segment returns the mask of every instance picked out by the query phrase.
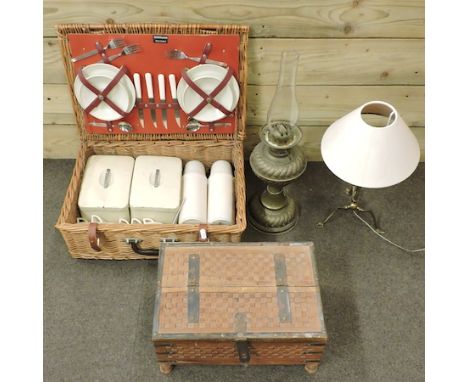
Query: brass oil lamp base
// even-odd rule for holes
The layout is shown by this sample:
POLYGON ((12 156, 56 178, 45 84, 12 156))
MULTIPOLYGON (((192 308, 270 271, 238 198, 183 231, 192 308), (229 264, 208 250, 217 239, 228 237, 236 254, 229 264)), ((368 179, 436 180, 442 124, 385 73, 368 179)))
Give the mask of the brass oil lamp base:
POLYGON ((276 122, 264 127, 262 131, 262 141, 254 149, 250 157, 250 163, 253 171, 258 178, 267 184, 266 189, 260 194, 255 195, 249 202, 249 220, 254 227, 262 232, 278 234, 291 230, 298 221, 298 208, 295 201, 289 196, 285 194, 283 187, 300 177, 305 170, 307 165, 306 157, 301 149, 297 145, 302 137, 302 133, 299 127, 283 122, 276 122))
POLYGON ((271 233, 276 234, 288 232, 296 225, 298 218, 297 206, 294 200, 285 194, 283 188, 269 185, 263 193, 255 195, 251 200, 249 206, 249 220, 253 227, 264 233, 271 233))

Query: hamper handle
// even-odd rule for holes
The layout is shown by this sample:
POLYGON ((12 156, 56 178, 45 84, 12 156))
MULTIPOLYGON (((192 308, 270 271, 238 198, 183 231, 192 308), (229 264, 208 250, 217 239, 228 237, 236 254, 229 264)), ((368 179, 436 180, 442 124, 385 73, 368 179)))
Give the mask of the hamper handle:
POLYGON ((130 245, 133 251, 137 254, 144 256, 152 256, 156 258, 159 258, 159 249, 155 248, 151 248, 145 249, 140 247, 138 244, 144 240, 128 238, 124 241, 130 245))
MULTIPOLYGON (((142 239, 132 238, 127 238, 123 240, 131 246, 132 250, 137 254, 144 256, 151 256, 157 258, 159 258, 159 249, 157 248, 151 248, 145 249, 140 247, 139 244, 143 241, 142 239)), ((162 238, 159 240, 163 243, 172 242, 176 242, 177 240, 178 239, 170 238, 162 238)))

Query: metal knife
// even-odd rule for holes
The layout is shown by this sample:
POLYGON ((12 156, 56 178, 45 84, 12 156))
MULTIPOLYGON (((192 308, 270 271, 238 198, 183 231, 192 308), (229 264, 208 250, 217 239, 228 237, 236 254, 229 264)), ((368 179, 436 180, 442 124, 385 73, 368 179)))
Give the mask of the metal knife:
MULTIPOLYGON (((142 99, 141 82, 141 81, 139 73, 134 73, 133 77, 136 90, 136 95, 137 101, 136 99, 137 104, 141 103, 142 99)), ((138 114, 141 127, 144 128, 144 112, 142 108, 138 108, 138 114)))
MULTIPOLYGON (((165 87, 165 81, 164 74, 158 74, 158 81, 159 89, 160 103, 164 105, 166 104, 165 87)), ((166 130, 167 128, 167 109, 163 107, 161 110, 162 110, 162 115, 163 123, 166 130)))
MULTIPOLYGON (((149 103, 154 103, 154 95, 153 88, 152 77, 151 73, 145 73, 145 79, 148 96, 149 103)), ((156 129, 157 127, 156 110, 152 108, 151 107, 150 111, 153 124, 156 129)))
MULTIPOLYGON (((177 102, 176 82, 175 75, 173 74, 169 74, 169 81, 171 94, 172 100, 173 102, 177 102)), ((178 107, 174 108, 176 122, 179 127, 181 127, 180 120, 180 113, 178 107)))

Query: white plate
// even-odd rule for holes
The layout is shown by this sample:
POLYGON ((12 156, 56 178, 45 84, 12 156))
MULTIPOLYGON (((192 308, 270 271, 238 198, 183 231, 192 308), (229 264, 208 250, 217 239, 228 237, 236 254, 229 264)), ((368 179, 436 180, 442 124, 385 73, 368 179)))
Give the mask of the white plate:
MULTIPOLYGON (((118 106, 122 110, 129 113, 135 105, 136 97, 134 86, 130 79, 127 75, 123 75, 121 79, 111 91, 107 97, 118 106)), ((112 65, 102 63, 98 63, 87 66, 83 68, 83 73, 88 81, 99 90, 103 90, 115 76, 120 69, 112 65)), ((80 106, 84 109, 95 99, 96 95, 83 85, 78 76, 76 76, 74 84, 74 92, 80 106)), ((123 117, 104 102, 100 102, 90 113, 95 118, 106 121, 115 121, 123 117)))
MULTIPOLYGON (((131 111, 130 103, 131 97, 129 90, 119 81, 107 96, 123 111, 131 111)), ((102 120, 111 121, 122 118, 122 117, 105 103, 101 101, 90 113, 91 115, 102 120)), ((96 97, 95 93, 92 92, 79 81, 79 85, 75 88, 75 94, 81 106, 85 109, 96 97)), ((87 78, 92 85, 101 90, 105 88, 110 81, 109 77, 101 76, 92 76, 87 78)))
MULTIPOLYGON (((227 69, 217 65, 205 64, 201 64, 190 69, 186 72, 190 77, 204 92, 208 94, 216 88, 226 75, 227 69)), ((202 97, 192 89, 188 85, 182 77, 177 88, 177 96, 181 109, 186 113, 190 112, 202 101, 202 97)), ((238 84, 234 76, 233 76, 225 87, 216 95, 215 100, 228 110, 233 112, 238 102, 240 93, 238 84)), ((213 106, 208 104, 193 118, 201 122, 212 122, 224 118, 225 114, 213 106)))

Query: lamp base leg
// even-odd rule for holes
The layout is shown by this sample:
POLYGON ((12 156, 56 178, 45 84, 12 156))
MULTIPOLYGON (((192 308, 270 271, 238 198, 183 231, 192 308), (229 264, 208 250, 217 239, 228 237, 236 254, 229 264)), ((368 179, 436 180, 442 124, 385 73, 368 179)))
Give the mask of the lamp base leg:
POLYGON ((359 212, 364 213, 366 213, 370 215, 372 219, 373 224, 372 224, 374 229, 379 233, 384 233, 384 231, 378 227, 376 218, 375 217, 374 213, 370 210, 362 209, 362 208, 358 206, 356 209, 356 213, 360 214, 359 213, 359 212))
POLYGON ((357 198, 358 194, 358 187, 353 186, 351 190, 348 189, 347 192, 351 197, 351 202, 347 205, 340 207, 335 208, 322 222, 317 223, 318 228, 323 228, 325 224, 331 220, 335 215, 338 211, 342 210, 346 211, 347 210, 355 211, 357 214, 361 213, 365 213, 371 216, 373 227, 378 233, 384 233, 384 231, 379 228, 377 222, 376 218, 374 214, 371 210, 365 209, 359 206, 357 198))
POLYGON ((333 218, 334 215, 340 210, 345 210, 349 209, 345 206, 343 207, 338 207, 333 210, 322 222, 317 223, 317 225, 319 228, 323 228, 326 223, 333 218))

